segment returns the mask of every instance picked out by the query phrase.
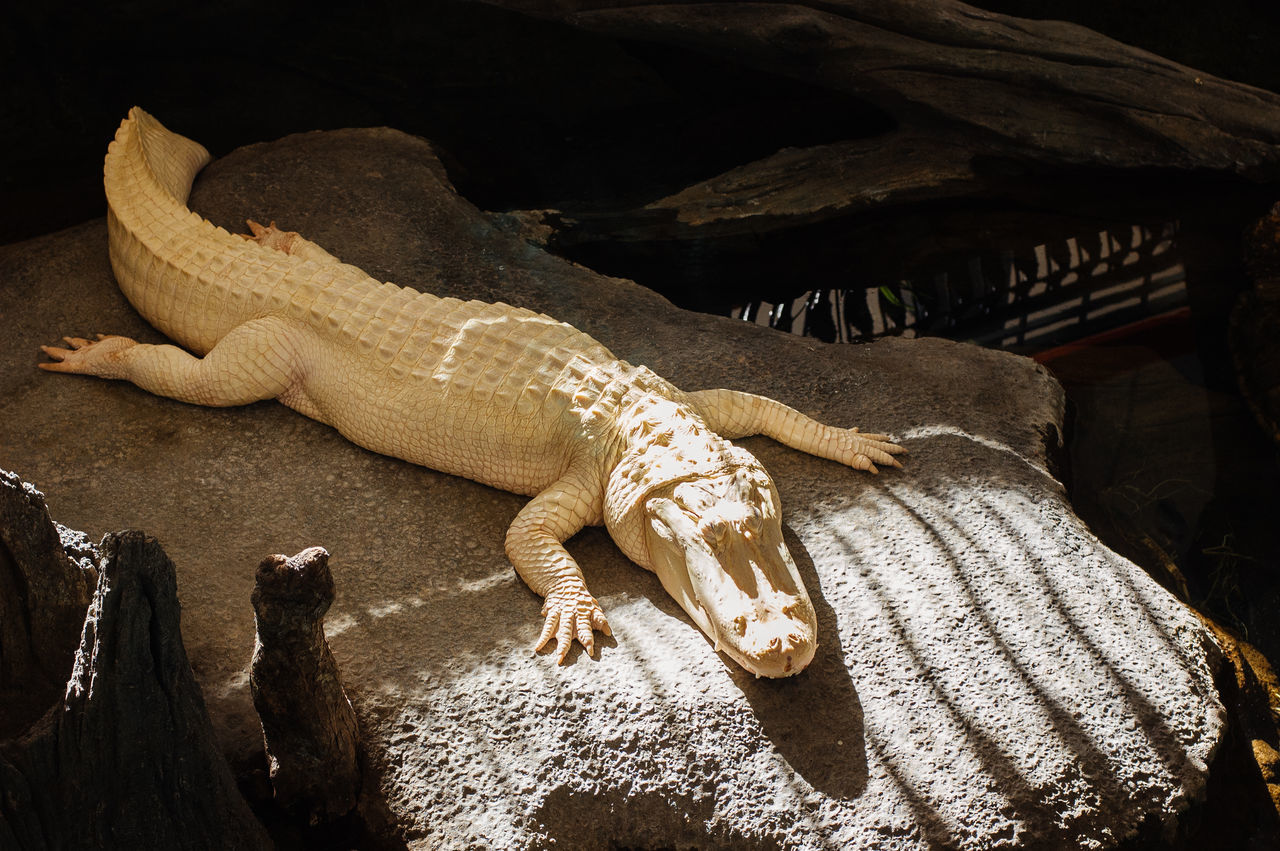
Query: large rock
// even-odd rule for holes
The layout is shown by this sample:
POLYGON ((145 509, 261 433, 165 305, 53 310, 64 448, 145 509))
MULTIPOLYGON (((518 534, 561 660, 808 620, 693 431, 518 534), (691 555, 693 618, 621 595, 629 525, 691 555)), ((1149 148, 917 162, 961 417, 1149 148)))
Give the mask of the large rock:
POLYGON ((687 389, 724 385, 769 394, 827 421, 896 433, 910 450, 905 469, 871 477, 755 439, 743 441, 770 468, 781 493, 788 540, 818 610, 820 651, 809 670, 788 681, 755 680, 718 654, 651 576, 624 559, 601 529, 586 530, 569 544, 615 630, 595 660, 575 652, 566 668, 529 651, 541 625, 538 601, 504 559, 501 540, 524 499, 367 452, 274 402, 216 411, 162 400, 125 385, 37 372, 37 346, 64 334, 109 331, 160 340, 126 305, 111 281, 102 221, 0 251, 0 310, 11 332, 0 340, 0 463, 42 483, 58 516, 91 532, 130 524, 158 536, 179 567, 188 649, 229 752, 242 757, 260 746, 246 682, 253 632, 249 598, 259 554, 324 544, 340 594, 326 626, 370 751, 373 776, 412 847, 668 845, 898 848, 1107 847, 1138 830, 1174 832, 1179 814, 1200 792, 1224 726, 1212 676, 1219 652, 1201 623, 1138 569, 1102 546, 1074 515, 1046 459, 1058 445, 1063 403, 1060 387, 1030 360, 933 339, 836 348, 731 321, 679 311, 645 289, 558 260, 496 228, 454 193, 428 144, 385 129, 308 134, 242 149, 212 165, 196 186, 192 208, 233 229, 242 218, 275 219, 377 276, 447 295, 504 300, 548 312, 591 332, 621 357, 648 365, 687 389))

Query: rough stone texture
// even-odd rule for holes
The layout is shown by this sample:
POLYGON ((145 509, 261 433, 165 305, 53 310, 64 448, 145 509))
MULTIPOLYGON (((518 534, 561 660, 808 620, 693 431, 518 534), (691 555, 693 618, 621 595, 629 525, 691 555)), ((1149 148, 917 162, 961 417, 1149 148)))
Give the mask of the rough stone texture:
MULTIPOLYGON (((133 531, 107 535, 100 545, 99 581, 86 613, 81 610, 82 636, 62 694, 37 723, 19 737, 0 739, 0 849, 84 848, 103 849, 266 849, 271 844, 240 795, 217 743, 183 647, 173 566, 155 540, 133 531)), ((36 560, 21 552, 27 576, 64 556, 56 528, 40 504, 32 525, 43 525, 46 551, 36 560)), ((1 469, 0 490, 6 503, 14 493, 38 499, 38 493, 1 469)), ((85 548, 74 540, 77 560, 85 548)))
POLYGON ((225 410, 193 409, 126 386, 37 372, 37 345, 101 329, 159 340, 124 303, 110 280, 101 221, 0 251, 0 313, 13 332, 0 341, 0 463, 41 481, 57 514, 85 529, 134 524, 160 537, 179 566, 190 652, 229 751, 243 756, 257 741, 246 681, 253 626, 247 601, 258 553, 325 544, 340 593, 326 627, 370 750, 376 778, 412 847, 665 845, 899 848, 1107 847, 1147 820, 1174 831, 1178 812, 1199 793, 1222 730, 1222 710, 1211 679, 1219 652, 1201 623, 1138 569, 1102 546, 1074 516, 1045 459, 1058 442, 1063 402, 1059 386, 1029 360, 932 339, 837 348, 674 308, 647 290, 564 263, 502 232, 452 192, 427 144, 389 130, 313 133, 242 149, 214 164, 198 183, 191 206, 225 227, 251 216, 297 230, 372 275, 450 295, 504 300, 551 313, 688 389, 723 385, 774 396, 828 422, 896 433, 910 449, 905 469, 871 477, 755 439, 743 441, 770 469, 780 490, 789 544, 819 612, 819 656, 800 678, 757 681, 718 656, 654 578, 622 558, 601 528, 584 531, 569 544, 615 630, 595 661, 575 651, 567 668, 528 651, 540 628, 539 604, 504 559, 501 540, 523 499, 369 453, 272 402, 225 410))
POLYGON ((270 555, 260 564, 252 597, 257 634, 251 668, 251 693, 262 724, 273 795, 278 804, 301 815, 309 825, 336 820, 354 809, 361 784, 357 750, 359 735, 354 711, 343 689, 337 666, 325 638, 323 617, 334 601, 335 590, 326 550, 315 546, 293 556, 270 555))

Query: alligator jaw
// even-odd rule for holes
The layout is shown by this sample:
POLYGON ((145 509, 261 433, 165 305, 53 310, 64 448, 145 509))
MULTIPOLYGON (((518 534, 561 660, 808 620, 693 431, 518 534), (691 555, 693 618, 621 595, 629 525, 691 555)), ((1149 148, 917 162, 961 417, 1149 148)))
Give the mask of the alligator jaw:
POLYGON ((716 647, 756 676, 785 677, 799 673, 812 660, 816 647, 816 621, 813 608, 782 537, 777 513, 768 513, 752 530, 730 522, 716 524, 716 513, 700 518, 674 499, 657 495, 646 502, 646 534, 652 566, 666 589, 714 643, 716 647), (707 525, 713 525, 716 534, 708 534, 707 525))

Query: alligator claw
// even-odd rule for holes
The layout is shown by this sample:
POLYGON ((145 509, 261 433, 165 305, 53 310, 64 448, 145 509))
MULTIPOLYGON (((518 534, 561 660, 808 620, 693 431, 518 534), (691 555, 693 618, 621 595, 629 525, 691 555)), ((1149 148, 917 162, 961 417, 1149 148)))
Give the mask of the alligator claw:
POLYGON ((266 227, 251 219, 246 221, 251 234, 237 234, 240 238, 254 242, 265 247, 274 249, 289 253, 293 242, 299 235, 295 232, 286 232, 277 228, 275 221, 271 221, 266 227))
POLYGON ((556 641, 557 664, 563 664, 575 639, 583 646, 588 655, 594 655, 594 631, 598 630, 609 636, 611 631, 603 612, 596 600, 584 588, 579 589, 553 590, 547 597, 542 610, 545 619, 543 628, 534 648, 535 652, 541 650, 554 634, 556 641))
POLYGON ((63 341, 71 348, 44 346, 39 347, 53 361, 38 363, 39 367, 49 371, 113 377, 118 370, 119 357, 120 353, 136 345, 136 341, 126 337, 98 334, 95 341, 79 337, 64 337, 63 341))
POLYGON ((861 433, 856 428, 841 430, 838 437, 837 460, 851 467, 875 474, 879 472, 876 464, 901 468, 901 463, 893 456, 907 453, 907 449, 894 443, 888 435, 861 433))

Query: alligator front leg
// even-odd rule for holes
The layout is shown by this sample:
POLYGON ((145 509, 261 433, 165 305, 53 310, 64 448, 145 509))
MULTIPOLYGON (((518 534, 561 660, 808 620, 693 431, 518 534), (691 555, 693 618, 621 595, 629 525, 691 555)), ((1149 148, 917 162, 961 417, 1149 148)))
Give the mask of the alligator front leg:
POLYGON ((508 530, 505 543, 506 552, 519 574, 534 592, 545 598, 543 609, 544 626, 533 650, 539 650, 555 635, 557 660, 562 665, 576 637, 590 656, 594 650, 594 629, 611 636, 611 630, 600 606, 588 590, 580 569, 562 543, 586 525, 600 517, 603 485, 582 471, 571 468, 570 472, 535 497, 521 510, 508 530))
POLYGON ((127 380, 147 391, 185 402, 210 406, 232 406, 281 396, 297 385, 301 362, 299 354, 301 332, 284 319, 267 318, 244 323, 228 333, 201 359, 176 346, 141 344, 127 337, 99 335, 97 341, 68 337, 63 339, 71 348, 44 346, 40 347, 54 361, 38 364, 45 370, 127 380))
POLYGON ((905 448, 893 443, 887 435, 861 433, 857 428, 847 429, 825 425, 775 400, 753 394, 727 389, 715 389, 686 393, 690 403, 713 431, 728 439, 763 434, 789 447, 820 457, 873 473, 879 472, 875 464, 902 467, 894 455, 907 453, 905 448))

